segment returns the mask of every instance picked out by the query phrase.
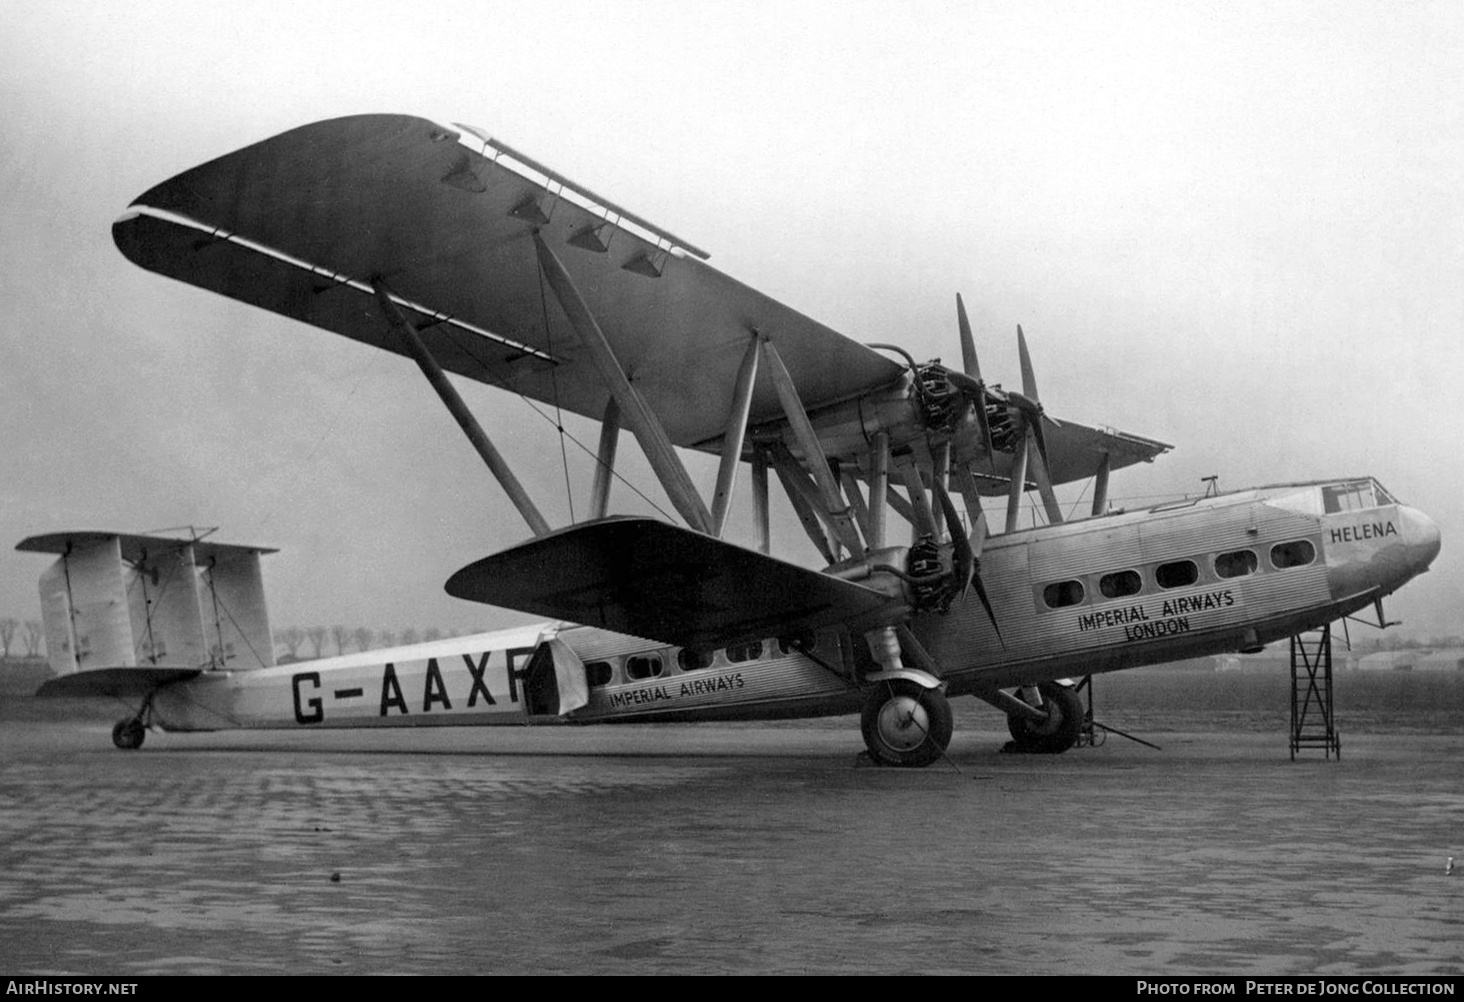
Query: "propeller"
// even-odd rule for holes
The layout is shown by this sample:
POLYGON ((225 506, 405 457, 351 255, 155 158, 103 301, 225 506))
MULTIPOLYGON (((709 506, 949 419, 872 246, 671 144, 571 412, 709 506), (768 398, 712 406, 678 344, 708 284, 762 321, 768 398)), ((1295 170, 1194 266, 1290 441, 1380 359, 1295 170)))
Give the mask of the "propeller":
POLYGON ((1012 404, 1022 412, 1033 432, 1043 464, 1048 466, 1048 454, 1045 440, 1044 423, 1050 423, 1055 427, 1061 427, 1060 423, 1051 417, 1047 417, 1039 399, 1034 368, 1024 334, 1019 323, 1017 328, 1019 355, 1023 389, 1021 393, 1008 391, 1007 395, 1012 404))
POLYGON ((957 316, 965 380, 954 379, 957 374, 951 373, 953 383, 972 399, 987 456, 993 467, 995 462, 993 437, 985 405, 987 393, 984 381, 981 376, 972 332, 961 294, 956 294, 957 316))
MULTIPOLYGON (((979 571, 979 553, 972 547, 971 542, 960 521, 948 491, 939 479, 933 479, 933 491, 944 516, 954 546, 953 559, 953 571, 961 587, 962 600, 972 584, 1000 642, 1005 646, 994 612, 979 571)), ((984 543, 984 532, 978 532, 978 548, 984 543)))
MULTIPOLYGON (((994 467, 995 449, 990 421, 985 405, 990 394, 980 372, 972 331, 961 294, 957 293, 957 316, 964 372, 942 367, 951 384, 973 404, 987 455, 994 467)), ((1023 391, 1005 390, 993 397, 1020 414, 1025 424, 1033 430, 1039 454, 1045 466, 1049 458, 1043 425, 1062 426, 1054 419, 1047 416, 1039 398, 1034 369, 1023 331, 1018 324, 1018 343, 1023 391)))

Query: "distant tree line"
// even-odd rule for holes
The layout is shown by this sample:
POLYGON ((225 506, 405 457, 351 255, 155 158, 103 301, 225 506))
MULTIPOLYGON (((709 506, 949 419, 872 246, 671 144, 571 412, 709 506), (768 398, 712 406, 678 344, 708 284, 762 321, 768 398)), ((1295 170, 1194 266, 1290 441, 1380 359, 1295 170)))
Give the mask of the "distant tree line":
MULTIPOLYGON (((1464 637, 1456 636, 1431 637, 1427 639, 1394 635, 1392 630, 1385 633, 1362 639, 1354 638, 1352 645, 1354 651, 1360 653, 1369 653, 1385 651, 1451 648, 1464 648, 1464 637)), ((1334 629, 1334 642, 1340 640, 1339 631, 1334 629)))
MULTIPOLYGON (((304 627, 290 626, 273 632, 277 650, 284 649, 282 657, 295 660, 381 648, 410 645, 463 635, 473 631, 432 628, 419 630, 411 626, 397 631, 333 625, 304 627)), ((0 621, 0 659, 9 660, 13 655, 31 659, 43 656, 44 632, 42 621, 2 617, 0 621)), ((1464 637, 1450 636, 1422 639, 1402 635, 1390 630, 1384 633, 1353 638, 1352 651, 1362 654, 1384 651, 1456 647, 1464 648, 1464 637)), ((1342 636, 1335 630, 1334 637, 1341 650, 1342 636)))
MULTIPOLYGON (((434 641, 471 632, 467 630, 444 630, 436 627, 420 630, 410 627, 396 631, 334 625, 304 627, 292 626, 274 631, 274 639, 278 650, 283 648, 285 657, 295 660, 307 657, 317 658, 329 655, 434 641)), ((0 660, 8 660, 14 656, 29 659, 43 657, 44 631, 41 620, 20 620, 13 617, 2 617, 0 621, 0 660)))
POLYGON ((374 630, 364 627, 349 627, 337 624, 330 626, 292 626, 276 630, 273 637, 278 648, 283 649, 282 659, 297 660, 323 657, 328 655, 412 645, 466 634, 473 631, 431 628, 420 631, 412 626, 399 630, 374 630))
POLYGON ((23 622, 13 617, 0 618, 0 659, 9 659, 12 654, 12 648, 18 638, 23 642, 25 650, 24 658, 36 658, 41 656, 44 636, 42 623, 38 620, 28 620, 23 622))

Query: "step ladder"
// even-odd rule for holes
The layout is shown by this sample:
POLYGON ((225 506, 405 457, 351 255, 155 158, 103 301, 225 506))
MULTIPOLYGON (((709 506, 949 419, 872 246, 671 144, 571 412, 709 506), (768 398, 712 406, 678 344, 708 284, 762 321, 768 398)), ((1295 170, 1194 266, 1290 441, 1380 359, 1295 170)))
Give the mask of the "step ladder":
POLYGON ((1322 748, 1328 760, 1335 754, 1340 761, 1340 736, 1335 725, 1333 689, 1333 665, 1330 623, 1320 629, 1296 635, 1290 638, 1291 673, 1290 756, 1294 762, 1299 751, 1305 748, 1322 748))

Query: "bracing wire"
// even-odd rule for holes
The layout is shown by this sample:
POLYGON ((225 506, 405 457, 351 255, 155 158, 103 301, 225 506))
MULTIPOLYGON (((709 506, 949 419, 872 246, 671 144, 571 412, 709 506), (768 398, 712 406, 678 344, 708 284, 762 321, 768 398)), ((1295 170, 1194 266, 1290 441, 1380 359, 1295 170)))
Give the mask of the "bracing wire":
MULTIPOLYGON (((309 468, 315 456, 327 440, 331 437, 342 420, 346 409, 360 388, 382 352, 378 351, 369 353, 369 357, 359 369, 349 392, 337 404, 328 424, 317 438, 304 457, 297 465, 296 476, 290 478, 292 482, 303 483, 303 478, 298 475, 309 468)), ((279 509, 278 503, 269 509, 265 516, 260 520, 258 531, 262 533, 279 509)))
MULTIPOLYGON (((576 522, 574 507, 574 498, 568 464, 565 440, 566 434, 563 424, 559 395, 556 366, 551 366, 550 373, 552 394, 554 399, 555 423, 558 434, 565 488, 571 523, 576 522)), ((548 355, 554 356, 552 329, 548 308, 543 268, 536 269, 548 355)))
MULTIPOLYGON (((496 388, 516 396, 535 414, 555 427, 560 435, 578 448, 598 465, 602 465, 597 450, 593 450, 563 427, 561 423, 543 411, 536 402, 523 393, 510 386, 497 375, 491 363, 475 350, 476 345, 459 340, 457 327, 448 327, 448 336, 457 347, 470 356, 481 366, 488 381, 496 388)), ((609 474, 644 502, 668 522, 677 522, 677 517, 667 511, 614 468, 607 465, 609 474)))
POLYGON ((1089 488, 1095 484, 1096 480, 1096 475, 1085 480, 1081 490, 1070 506, 1066 516, 1067 521, 1071 521, 1079 506, 1083 500, 1087 495, 1089 488))

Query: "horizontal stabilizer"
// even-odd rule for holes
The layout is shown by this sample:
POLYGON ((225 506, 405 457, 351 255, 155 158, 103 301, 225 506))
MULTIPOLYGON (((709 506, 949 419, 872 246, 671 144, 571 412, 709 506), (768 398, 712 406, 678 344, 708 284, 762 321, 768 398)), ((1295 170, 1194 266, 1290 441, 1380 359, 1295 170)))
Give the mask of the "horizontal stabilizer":
POLYGON ((617 517, 582 524, 528 542, 465 567, 450 578, 445 590, 454 597, 591 625, 687 647, 709 649, 745 640, 797 633, 840 624, 883 620, 903 610, 903 603, 874 590, 691 531, 647 518, 617 517))
POLYGON ((104 697, 124 699, 141 698, 163 685, 194 677, 200 674, 200 669, 140 667, 121 667, 87 670, 57 677, 46 682, 36 691, 36 696, 51 698, 76 697, 104 697))
POLYGON ((58 558, 40 577, 40 591, 48 658, 57 675, 89 671, 100 665, 106 670, 170 668, 195 670, 204 666, 244 669, 273 666, 274 658, 259 559, 273 549, 158 536, 89 531, 75 531, 31 536, 17 545, 18 551, 56 554, 58 558))

